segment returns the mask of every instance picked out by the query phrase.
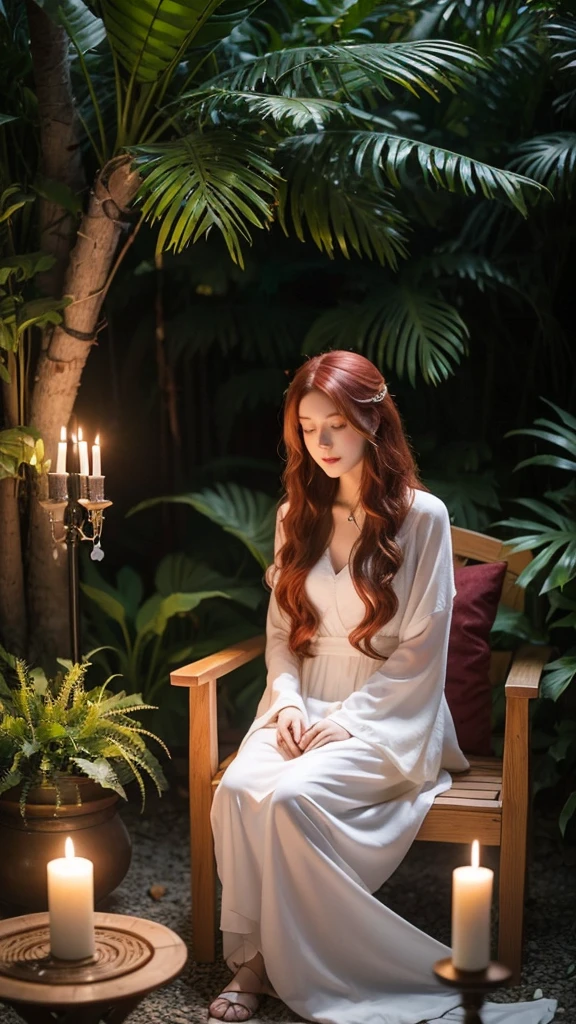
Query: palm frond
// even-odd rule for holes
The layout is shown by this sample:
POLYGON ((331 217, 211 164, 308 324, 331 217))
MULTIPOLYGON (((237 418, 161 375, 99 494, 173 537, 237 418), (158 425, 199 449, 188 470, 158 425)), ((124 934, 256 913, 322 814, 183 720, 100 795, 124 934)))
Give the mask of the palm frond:
POLYGON ((362 304, 338 307, 324 314, 315 322, 304 341, 303 350, 306 354, 313 354, 327 347, 343 348, 352 346, 380 366, 386 365, 400 378, 406 377, 415 387, 418 372, 427 383, 437 384, 449 377, 467 349, 468 329, 456 308, 437 295, 419 288, 412 289, 402 284, 385 284, 377 295, 369 296, 362 304))
POLYGON ((285 149, 300 160, 312 158, 330 169, 333 177, 349 181, 352 172, 379 188, 386 188, 385 177, 395 188, 410 187, 416 177, 422 178, 427 186, 435 185, 440 189, 492 199, 496 198, 510 202, 523 216, 527 216, 525 195, 534 198, 543 187, 537 182, 507 170, 503 170, 446 149, 387 132, 351 131, 330 131, 320 133, 295 136, 280 142, 280 152, 285 149))
POLYGON ((445 40, 423 40, 397 43, 342 44, 296 47, 268 53, 220 75, 212 83, 227 83, 232 89, 255 91, 271 85, 277 92, 333 97, 342 94, 348 97, 368 86, 387 99, 393 98, 392 83, 417 96, 424 92, 437 100, 439 86, 455 92, 457 87, 465 84, 467 71, 487 66, 482 57, 472 48, 445 40), (345 76, 352 73, 352 81, 345 76))
POLYGON ((390 191, 380 192, 354 177, 342 179, 323 174, 325 167, 322 160, 289 159, 281 166, 285 178, 279 190, 278 219, 286 235, 293 229, 298 239, 304 243, 308 232, 318 249, 333 259, 337 248, 347 260, 353 251, 360 257, 365 256, 396 269, 399 259, 408 256, 405 244, 408 222, 404 215, 389 201, 390 191))
POLYGON ((138 0, 138 4, 130 0, 101 0, 101 9, 109 42, 118 60, 138 82, 153 82, 175 61, 220 4, 220 0, 138 0))
POLYGON ((481 254, 454 249, 453 251, 440 251, 412 262, 408 269, 410 280, 417 282, 430 275, 438 280, 454 277, 473 282, 481 292, 490 287, 504 286, 512 289, 517 292, 521 291, 516 280, 498 267, 496 263, 481 254))
POLYGON ((236 120, 241 120, 243 116, 260 121, 271 120, 276 127, 296 132, 314 127, 320 130, 333 119, 349 119, 349 110, 346 105, 329 99, 317 97, 276 95, 213 87, 209 89, 183 95, 182 102, 189 111, 194 111, 201 119, 208 118, 218 123, 222 113, 232 112, 236 120))
POLYGON ((576 180, 576 132, 558 132, 547 135, 537 136, 522 143, 516 147, 516 154, 509 163, 510 168, 535 179, 543 185, 554 195, 571 197, 574 184, 576 180))
POLYGON ((157 251, 168 249, 179 252, 186 246, 204 236, 214 227, 221 232, 232 259, 243 267, 241 242, 251 242, 250 227, 263 228, 273 219, 271 207, 276 193, 279 175, 270 162, 268 150, 255 139, 232 130, 217 129, 212 131, 196 132, 173 142, 135 147, 136 163, 143 179, 136 199, 141 202, 144 218, 152 223, 162 220, 157 243, 157 251))
POLYGON ((552 18, 545 26, 545 30, 553 48, 551 56, 552 67, 557 74, 559 82, 572 87, 554 99, 553 106, 556 111, 569 111, 576 102, 576 17, 569 13, 562 17, 552 18))

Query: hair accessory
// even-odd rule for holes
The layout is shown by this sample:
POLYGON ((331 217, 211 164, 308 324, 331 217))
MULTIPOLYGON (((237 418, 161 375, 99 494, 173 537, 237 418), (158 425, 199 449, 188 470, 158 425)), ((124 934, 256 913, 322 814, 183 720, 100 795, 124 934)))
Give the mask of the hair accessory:
POLYGON ((372 397, 364 400, 357 399, 355 400, 362 403, 375 402, 381 402, 385 397, 388 391, 387 387, 384 383, 382 390, 372 397))

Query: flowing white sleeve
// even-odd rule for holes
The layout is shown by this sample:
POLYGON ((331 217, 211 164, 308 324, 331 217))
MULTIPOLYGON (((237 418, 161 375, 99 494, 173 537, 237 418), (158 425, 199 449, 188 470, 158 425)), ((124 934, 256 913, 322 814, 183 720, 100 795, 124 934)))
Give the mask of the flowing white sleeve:
MULTIPOLYGON (((289 621, 280 608, 276 599, 274 581, 267 615, 265 660, 267 669, 267 679, 266 688, 257 709, 255 721, 251 729, 272 723, 283 708, 290 706, 297 707, 303 714, 307 722, 307 715, 300 689, 300 660, 290 651, 287 643, 290 625, 289 621)), ((283 506, 277 513, 274 549, 275 562, 285 538, 282 524, 283 506)))
MULTIPOLYGON (((441 766, 444 731, 443 699, 448 644, 453 598, 455 594, 449 519, 446 508, 439 499, 432 499, 410 529, 414 531, 406 542, 416 544, 416 558, 413 582, 399 631, 399 645, 379 669, 373 673, 361 688, 349 695, 338 709, 328 716, 353 735, 371 743, 409 779, 417 784, 436 779, 441 766)), ((462 768, 468 765, 463 758, 462 768)))

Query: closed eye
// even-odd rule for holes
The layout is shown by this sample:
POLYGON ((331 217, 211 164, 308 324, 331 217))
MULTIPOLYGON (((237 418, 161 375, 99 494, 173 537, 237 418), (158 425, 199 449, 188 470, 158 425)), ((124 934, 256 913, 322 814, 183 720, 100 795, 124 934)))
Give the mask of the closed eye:
MULTIPOLYGON (((347 425, 345 422, 344 424, 338 425, 334 425, 333 424, 332 429, 337 430, 344 429, 347 425)), ((310 434, 314 432, 314 428, 307 430, 303 429, 303 433, 306 434, 310 434)))

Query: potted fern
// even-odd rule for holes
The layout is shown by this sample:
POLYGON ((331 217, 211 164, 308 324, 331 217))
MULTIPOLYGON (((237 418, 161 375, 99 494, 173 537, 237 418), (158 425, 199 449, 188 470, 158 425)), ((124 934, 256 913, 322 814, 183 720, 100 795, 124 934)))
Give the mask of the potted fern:
POLYGON ((118 813, 119 799, 126 798, 125 785, 135 779, 141 792, 143 809, 145 800, 144 776, 149 776, 159 793, 168 787, 160 763, 147 747, 145 736, 155 739, 168 752, 163 743, 131 716, 152 706, 143 703, 139 694, 114 693, 108 687, 109 680, 89 690, 84 685, 89 663, 78 664, 62 663, 66 668, 49 680, 40 669, 32 670, 0 648, 0 657, 7 671, 0 673, 0 842, 3 853, 0 863, 0 893, 9 895, 10 905, 37 911, 47 907, 46 862, 63 854, 65 836, 72 835, 77 854, 93 860, 96 902, 111 892, 122 880, 130 865, 131 845, 128 832, 118 813))

